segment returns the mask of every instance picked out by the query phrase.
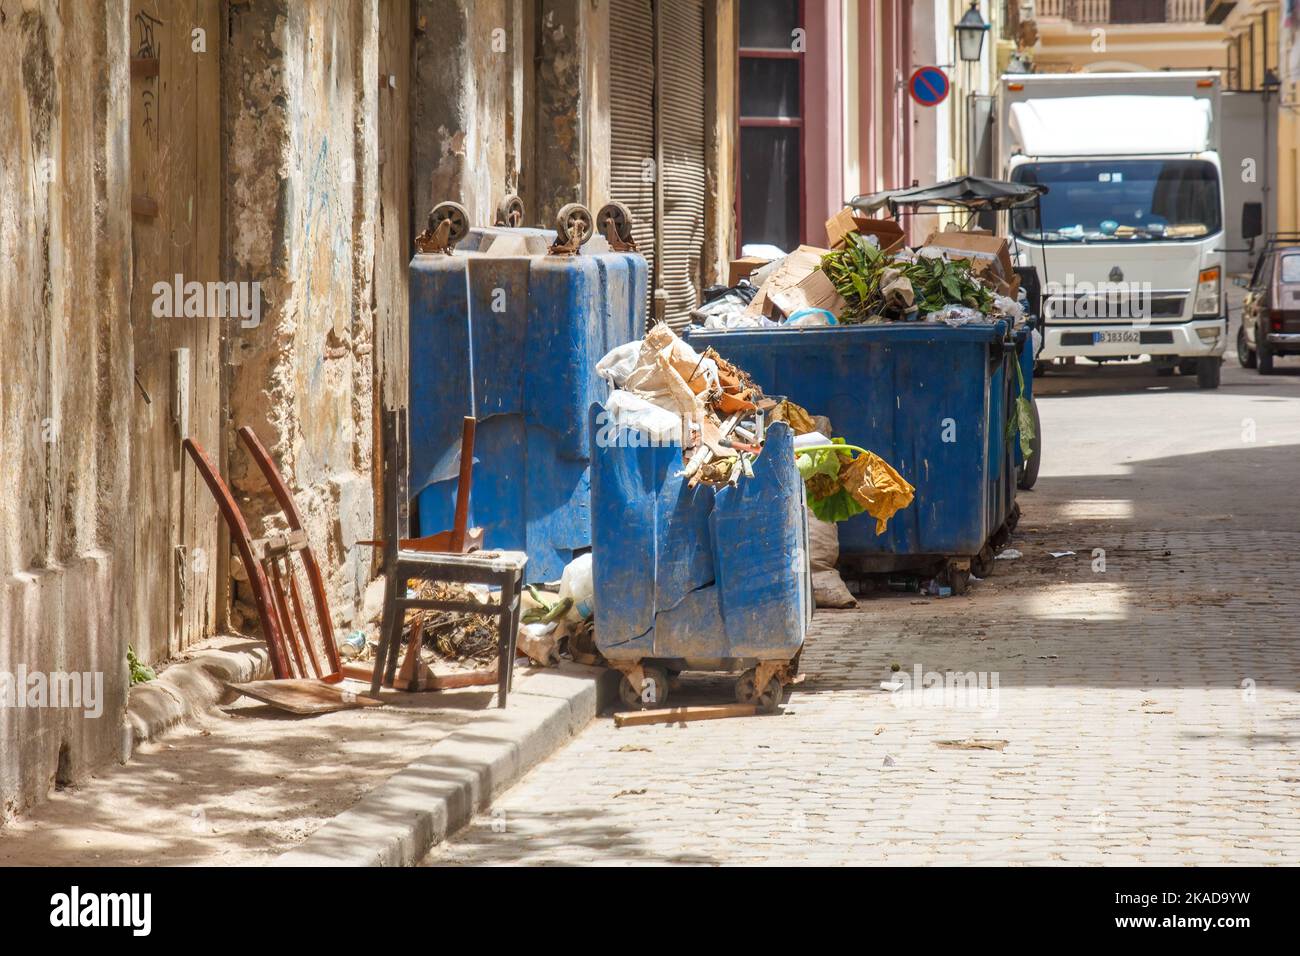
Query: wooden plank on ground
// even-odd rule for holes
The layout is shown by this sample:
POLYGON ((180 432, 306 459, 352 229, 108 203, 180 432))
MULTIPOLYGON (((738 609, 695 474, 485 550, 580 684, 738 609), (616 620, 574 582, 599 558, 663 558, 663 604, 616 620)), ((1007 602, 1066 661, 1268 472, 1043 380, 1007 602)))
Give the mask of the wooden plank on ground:
POLYGON ((381 706, 383 702, 367 696, 368 689, 348 689, 339 684, 328 684, 312 679, 280 679, 226 684, 230 689, 285 711, 301 715, 315 715, 370 706, 381 706))
POLYGON ((758 706, 750 704, 728 704, 724 705, 690 706, 619 713, 614 715, 615 726, 620 727, 662 723, 682 723, 695 721, 754 716, 758 713, 758 706))

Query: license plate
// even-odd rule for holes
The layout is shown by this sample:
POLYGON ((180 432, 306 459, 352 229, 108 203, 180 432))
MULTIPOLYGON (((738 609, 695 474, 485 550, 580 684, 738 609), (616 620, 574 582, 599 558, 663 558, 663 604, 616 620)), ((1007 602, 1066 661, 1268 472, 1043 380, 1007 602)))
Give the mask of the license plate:
POLYGON ((1124 331, 1106 331, 1093 333, 1093 344, 1116 343, 1140 343, 1140 336, 1139 332, 1130 330, 1124 331))

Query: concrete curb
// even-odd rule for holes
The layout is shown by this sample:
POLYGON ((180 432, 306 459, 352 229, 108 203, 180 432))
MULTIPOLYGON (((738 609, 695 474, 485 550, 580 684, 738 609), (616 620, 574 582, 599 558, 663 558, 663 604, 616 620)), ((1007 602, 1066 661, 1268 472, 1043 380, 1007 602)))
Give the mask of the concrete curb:
POLYGON ((326 823, 301 845, 270 862, 271 866, 409 866, 418 863, 432 847, 471 821, 475 813, 487 808, 493 799, 588 725, 617 694, 619 674, 615 671, 566 663, 558 668, 517 676, 507 709, 486 711, 469 724, 452 733, 353 807, 326 823))
POLYGON ((155 680, 133 686, 129 691, 124 729, 125 762, 136 745, 150 740, 197 715, 237 696, 225 688, 225 682, 243 682, 271 677, 268 652, 264 643, 244 638, 230 638, 227 645, 200 651, 191 659, 168 666, 155 680))

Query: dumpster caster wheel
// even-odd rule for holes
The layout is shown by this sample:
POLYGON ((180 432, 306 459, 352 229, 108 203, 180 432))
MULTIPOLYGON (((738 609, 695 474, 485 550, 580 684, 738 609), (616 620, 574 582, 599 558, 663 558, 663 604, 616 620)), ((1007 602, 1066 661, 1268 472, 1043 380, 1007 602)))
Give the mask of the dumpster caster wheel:
POLYGON ((1018 525, 1021 515, 1021 509, 1017 503, 1013 507, 1006 520, 1006 528, 1009 536, 1014 533, 1018 525))
MULTIPOLYGON (((987 545, 971 560, 971 574, 980 578, 988 578, 994 571, 994 556, 991 546, 987 545)), ((958 591, 954 587, 954 592, 958 591)))
POLYGON ((561 208, 556 218, 557 240, 575 250, 590 239, 594 231, 594 222, 591 212, 580 203, 570 203, 561 208))
POLYGON ((501 200, 496 209, 496 225, 513 228, 517 228, 522 225, 525 211, 522 199, 517 195, 512 193, 507 195, 501 200))
POLYGON ((956 567, 955 565, 949 564, 942 573, 942 578, 952 590, 954 595, 964 595, 968 589, 970 578, 970 572, 956 567))
POLYGON ((601 234, 614 239, 621 244, 626 244, 632 241, 632 233, 633 217, 628 207, 622 203, 610 202, 598 210, 596 217, 596 224, 601 234))
POLYGON ((755 692, 756 671, 751 668, 743 673, 736 682, 735 693, 738 702, 744 704, 754 704, 764 713, 776 713, 783 699, 783 685, 777 677, 772 677, 761 695, 755 692))
POLYGON ((468 212, 465 207, 458 203, 447 201, 438 204, 430 213, 427 226, 430 233, 435 232, 438 225, 444 220, 448 220, 450 224, 450 231, 448 237, 449 244, 454 245, 466 237, 470 230, 470 220, 468 212))
POLYGON ((642 667, 641 686, 635 687, 627 675, 623 674, 619 687, 620 698, 627 707, 635 709, 644 709, 663 706, 668 697, 669 679, 667 672, 660 667, 642 667))

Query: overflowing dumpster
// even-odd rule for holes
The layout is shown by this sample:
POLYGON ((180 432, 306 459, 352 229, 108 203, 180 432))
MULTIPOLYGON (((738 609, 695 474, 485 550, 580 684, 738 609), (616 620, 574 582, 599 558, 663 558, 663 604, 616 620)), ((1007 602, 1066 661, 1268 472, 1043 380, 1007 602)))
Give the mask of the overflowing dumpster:
POLYGON ((592 407, 589 432, 604 437, 592 447, 593 574, 597 612, 596 645, 609 663, 623 672, 622 697, 629 707, 665 701, 670 678, 682 670, 737 671, 736 698, 771 711, 779 705, 784 684, 793 678, 811 614, 807 567, 807 532, 802 482, 794 464, 792 431, 781 421, 768 426, 762 453, 752 462, 752 475, 732 485, 691 484, 684 473, 681 443, 646 443, 645 436, 620 425, 609 426, 603 406, 592 407))
POLYGON ((916 489, 914 506, 898 513, 880 535, 869 515, 860 514, 839 524, 840 564, 862 572, 914 571, 946 574, 961 589, 966 562, 975 561, 978 570, 992 558, 991 543, 1012 516, 1016 467, 1006 429, 1008 406, 1015 398, 1007 383, 1012 357, 1004 321, 951 327, 938 323, 904 323, 713 332, 692 331, 687 340, 699 351, 712 347, 725 359, 745 368, 765 392, 785 395, 829 418, 835 434, 853 445, 868 447, 890 461, 916 489))
POLYGON ((577 551, 591 546, 588 409, 607 392, 595 373, 595 363, 612 347, 631 341, 645 328, 646 260, 634 251, 613 251, 603 236, 551 255, 560 239, 547 230, 503 227, 471 228, 461 223, 459 236, 444 226, 428 252, 417 253, 410 264, 410 487, 421 535, 452 526, 463 416, 478 418, 470 523, 483 528, 485 546, 526 552, 531 580, 556 580, 577 551))

